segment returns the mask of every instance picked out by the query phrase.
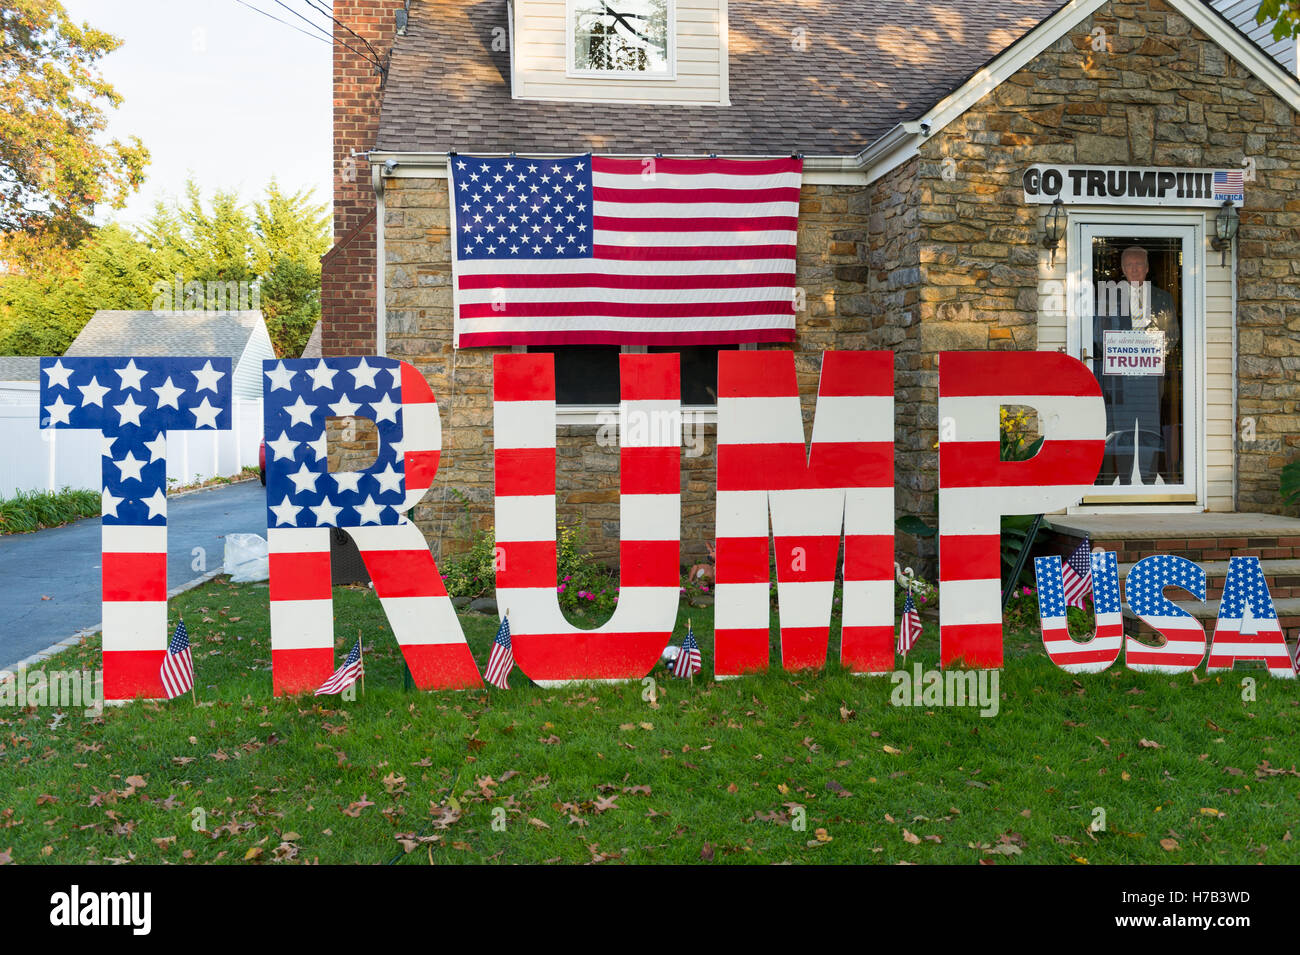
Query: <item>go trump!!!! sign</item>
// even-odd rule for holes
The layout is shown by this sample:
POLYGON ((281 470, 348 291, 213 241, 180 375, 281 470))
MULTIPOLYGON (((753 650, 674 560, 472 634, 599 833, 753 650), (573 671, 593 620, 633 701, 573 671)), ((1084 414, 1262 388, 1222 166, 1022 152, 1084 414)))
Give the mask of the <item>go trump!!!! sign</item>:
MULTIPOLYGON (((805 448, 793 353, 725 351, 719 355, 715 675, 724 678, 767 667, 770 547, 775 547, 782 665, 790 669, 818 666, 827 658, 839 548, 844 552, 841 663, 859 673, 893 670, 893 357, 891 352, 827 352, 823 360, 810 448, 805 448)), ((462 689, 483 684, 425 538, 407 516, 434 481, 442 443, 436 399, 418 368, 394 359, 366 356, 266 362, 264 388, 273 685, 276 695, 315 690, 334 670, 329 534, 341 527, 355 540, 414 681, 421 689, 462 689), (324 428, 329 417, 367 416, 376 423, 378 452, 373 465, 361 471, 329 472, 324 428)), ((510 609, 515 660, 538 683, 643 678, 671 638, 678 606, 681 424, 678 355, 620 355, 621 601, 610 621, 586 631, 565 621, 556 596, 555 370, 551 354, 494 355, 497 603, 510 609)), ((1093 483, 1103 455, 1105 416, 1097 379, 1075 358, 1047 352, 946 352, 939 361, 940 638, 942 663, 1001 667, 1000 516, 1046 512, 1072 505, 1093 483), (1000 461, 999 408, 1010 403, 1036 408, 1045 442, 1029 461, 1000 461)), ((103 577, 105 699, 160 697, 159 666, 166 649, 166 430, 229 428, 231 361, 187 358, 42 358, 43 427, 99 429, 104 435, 103 577)), ((1198 664, 1206 646, 1198 625, 1162 596, 1166 583, 1204 594, 1204 573, 1179 557, 1129 573, 1128 597, 1139 616, 1170 636, 1167 650, 1128 641, 1126 663, 1135 668, 1185 668, 1198 664)), ((1294 675, 1257 563, 1234 562, 1209 665, 1228 669, 1236 659, 1263 659, 1276 676, 1294 675)), ((1052 595, 1059 589, 1060 561, 1038 566, 1045 649, 1064 670, 1104 670, 1117 657, 1123 636, 1119 618, 1113 555, 1094 555, 1099 631, 1087 642, 1072 641, 1052 595)))

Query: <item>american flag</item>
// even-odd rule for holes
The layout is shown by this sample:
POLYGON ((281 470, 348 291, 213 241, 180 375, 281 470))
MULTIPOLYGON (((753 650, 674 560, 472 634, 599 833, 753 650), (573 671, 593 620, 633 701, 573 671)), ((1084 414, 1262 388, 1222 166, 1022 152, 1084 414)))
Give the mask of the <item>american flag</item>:
POLYGON ((689 625, 688 631, 681 648, 673 664, 673 673, 675 677, 682 678, 691 677, 700 671, 702 667, 702 659, 698 644, 689 625))
POLYGON ((912 594, 909 589, 903 610, 897 645, 897 651, 905 657, 917 641, 922 631, 922 627, 912 594))
POLYGON ((194 669, 187 629, 182 619, 177 624, 160 669, 160 676, 166 699, 173 699, 192 689, 194 685, 194 669))
POLYGON ((511 644, 508 614, 502 620, 494 640, 485 677, 487 682, 501 689, 509 689, 508 678, 515 664, 511 644))
POLYGON ((794 340, 794 271, 802 160, 624 159, 582 156, 555 159, 453 156, 450 179, 452 222, 456 237, 453 260, 457 347, 563 344, 701 345, 794 340))
POLYGON ((1084 597, 1092 593, 1091 545, 1087 535, 1066 560, 1062 569, 1062 582, 1066 606, 1085 608, 1084 597))
POLYGON ((315 691, 315 695, 328 695, 340 693, 357 681, 363 670, 361 643, 360 636, 343 663, 320 688, 315 691))
POLYGON ((1244 170, 1220 170, 1213 173, 1213 198, 1217 201, 1229 200, 1234 201, 1244 201, 1244 170))

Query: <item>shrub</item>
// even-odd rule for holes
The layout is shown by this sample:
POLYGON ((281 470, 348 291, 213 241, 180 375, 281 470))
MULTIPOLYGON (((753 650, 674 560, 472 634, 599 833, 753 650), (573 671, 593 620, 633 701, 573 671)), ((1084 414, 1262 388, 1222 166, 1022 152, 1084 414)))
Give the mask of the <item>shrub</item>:
MULTIPOLYGON (((582 526, 575 523, 560 523, 557 529, 557 594, 561 608, 577 617, 608 615, 616 608, 619 589, 617 579, 611 570, 590 554, 584 552, 585 535, 582 526)), ((448 594, 453 597, 476 598, 495 595, 495 569, 496 549, 493 529, 478 532, 468 552, 443 561, 440 568, 448 594)))
POLYGON ((74 490, 66 487, 58 492, 41 491, 33 492, 18 492, 12 498, 0 499, 0 534, 19 533, 34 531, 41 528, 58 526, 81 518, 99 515, 102 501, 100 493, 92 490, 74 490))

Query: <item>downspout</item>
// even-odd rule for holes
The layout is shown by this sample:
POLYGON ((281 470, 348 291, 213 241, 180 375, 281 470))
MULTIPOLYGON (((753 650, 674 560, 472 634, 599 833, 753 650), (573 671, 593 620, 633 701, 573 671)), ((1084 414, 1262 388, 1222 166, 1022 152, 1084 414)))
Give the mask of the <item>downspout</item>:
POLYGON ((376 195, 376 248, 375 303, 376 307, 375 320, 375 354, 380 357, 386 357, 385 235, 384 178, 391 167, 395 167, 396 163, 390 159, 388 164, 380 165, 372 165, 372 186, 376 195))

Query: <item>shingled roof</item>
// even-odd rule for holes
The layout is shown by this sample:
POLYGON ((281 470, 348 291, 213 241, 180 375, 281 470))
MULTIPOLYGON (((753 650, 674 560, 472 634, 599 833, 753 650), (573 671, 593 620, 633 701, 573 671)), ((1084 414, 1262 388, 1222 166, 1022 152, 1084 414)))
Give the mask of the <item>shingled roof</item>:
POLYGON ((507 25, 506 0, 413 1, 406 35, 396 38, 385 90, 376 145, 381 151, 564 151, 568 150, 710 152, 738 154, 800 151, 810 155, 848 155, 860 150, 901 121, 915 119, 1064 4, 1059 0, 949 0, 943 3, 879 2, 864 0, 728 0, 730 107, 571 103, 511 100, 508 52, 492 51, 493 29, 507 25), (790 40, 796 27, 806 30, 807 50, 792 54, 790 40))
POLYGON ((67 356, 179 356, 228 357, 237 363, 263 320, 259 310, 184 312, 157 311, 101 310, 96 312, 66 351, 67 356))

